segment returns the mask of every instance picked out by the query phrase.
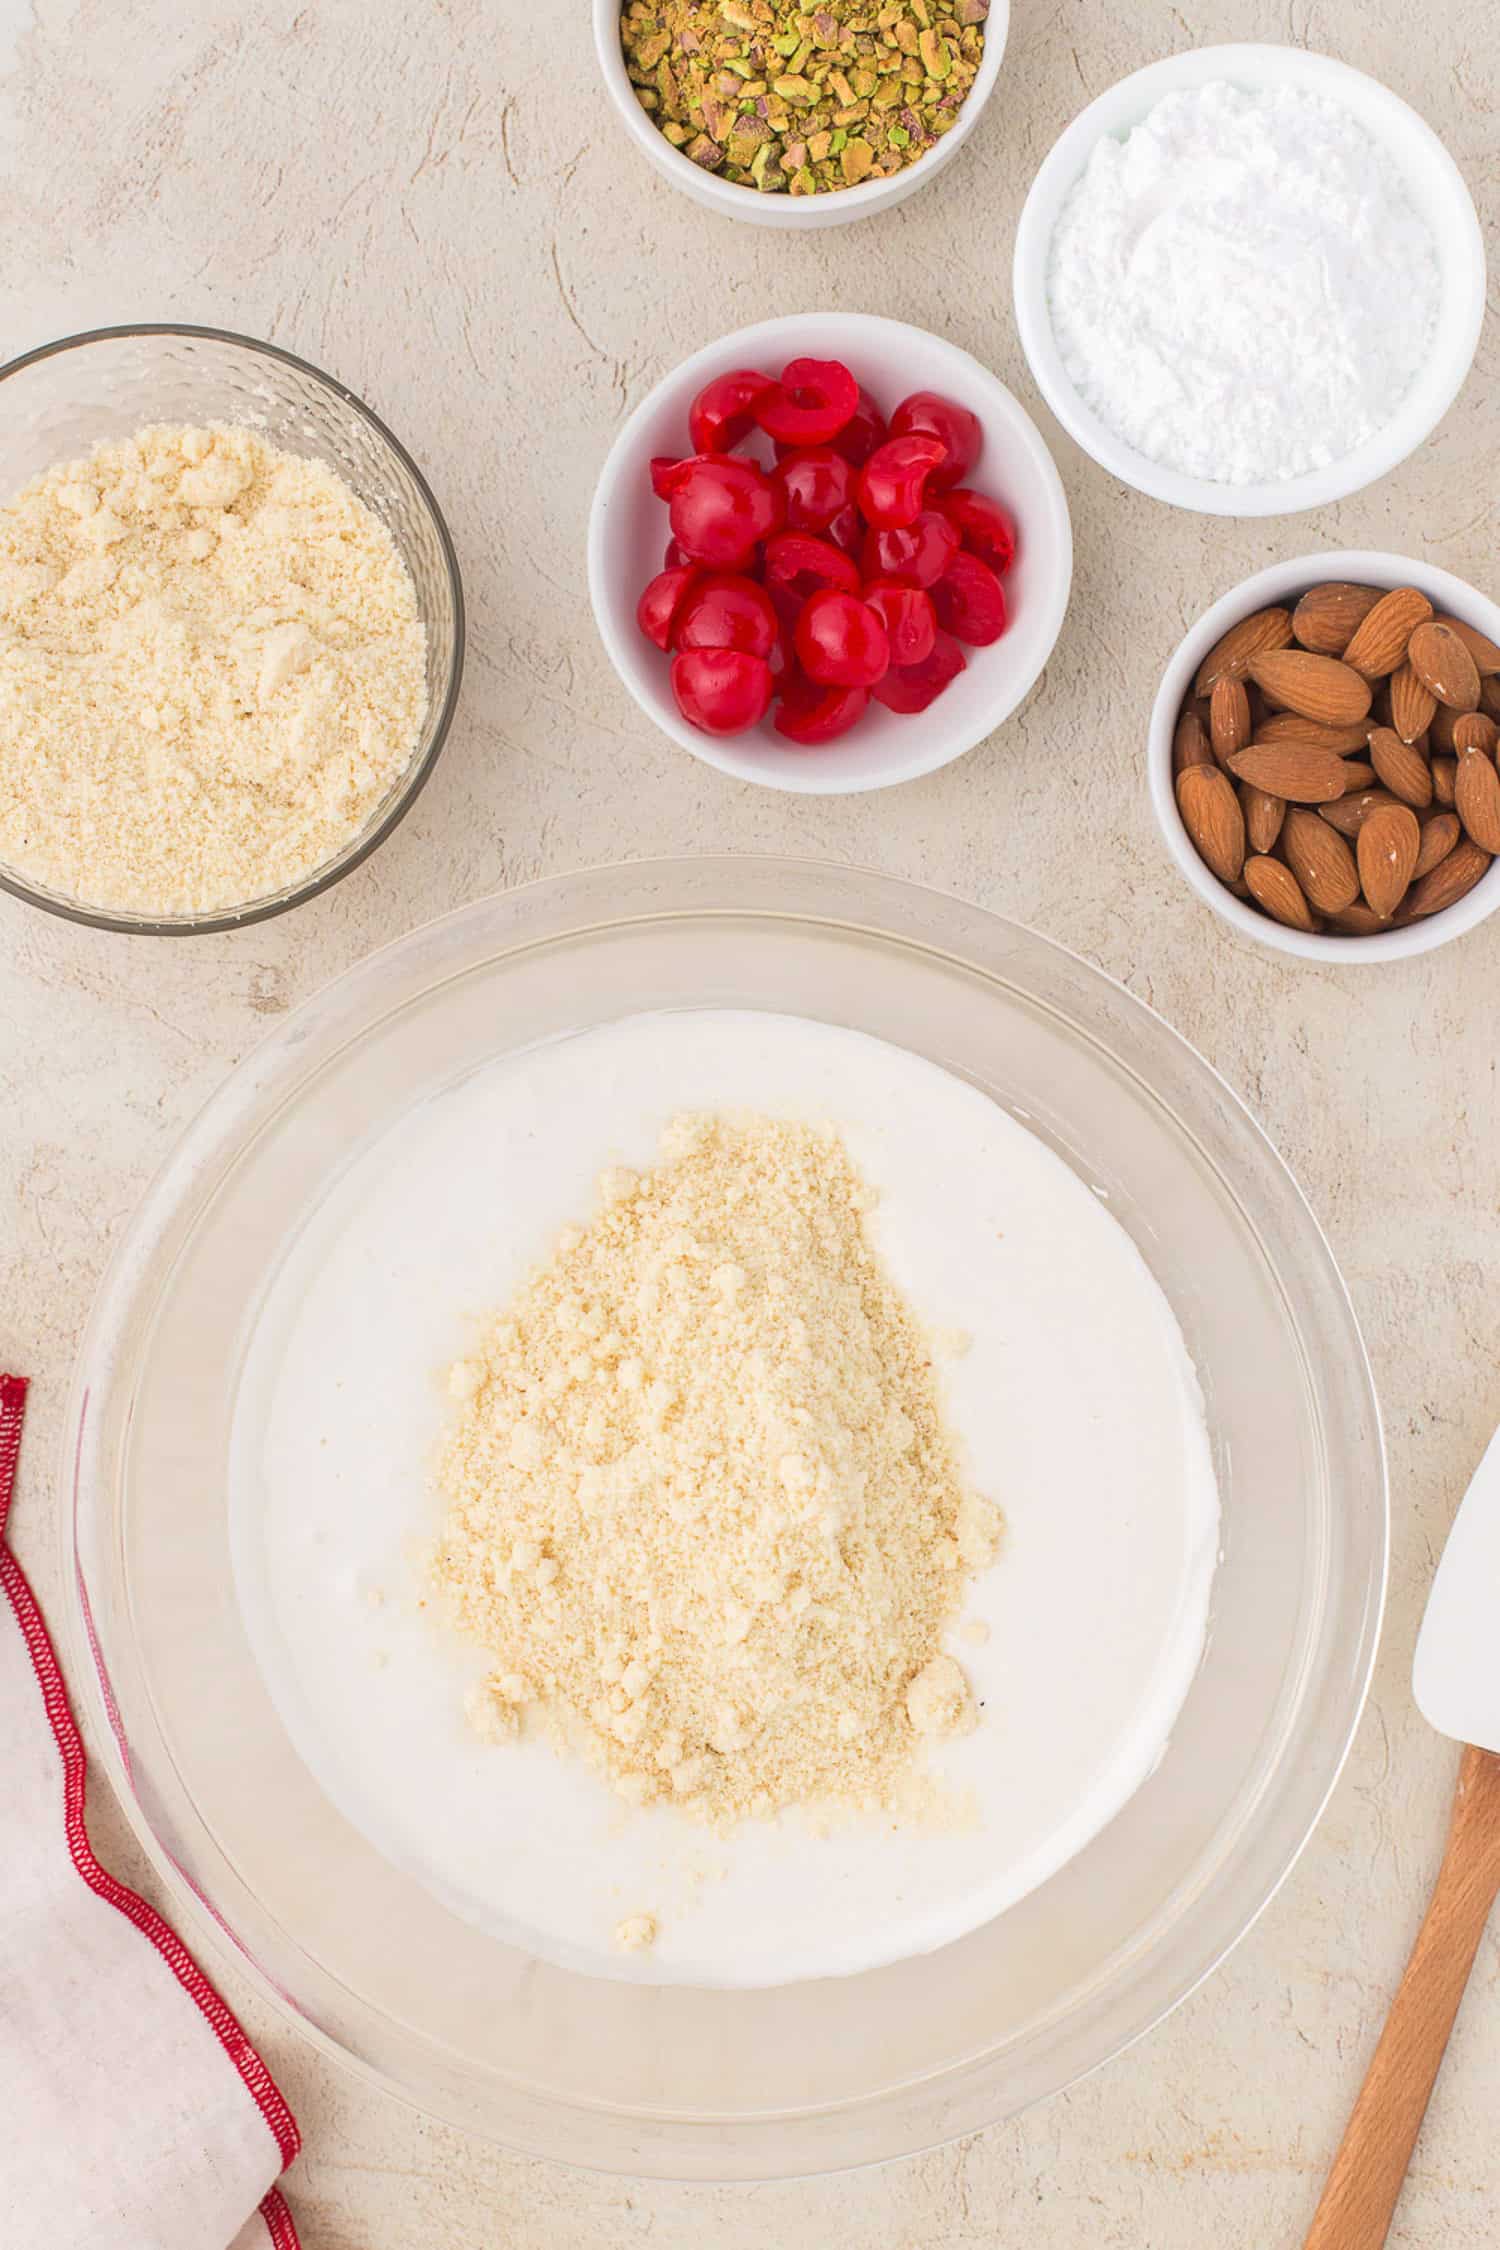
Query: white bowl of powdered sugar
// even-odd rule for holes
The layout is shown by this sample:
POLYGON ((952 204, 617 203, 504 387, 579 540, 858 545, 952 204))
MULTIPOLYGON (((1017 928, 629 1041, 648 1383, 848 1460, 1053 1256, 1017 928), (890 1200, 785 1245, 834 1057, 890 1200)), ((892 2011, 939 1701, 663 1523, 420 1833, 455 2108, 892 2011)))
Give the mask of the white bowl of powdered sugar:
POLYGON ((1057 418, 1099 465, 1146 494, 1200 512, 1246 517, 1296 512, 1340 499, 1383 477, 1427 439, 1463 385, 1477 344, 1485 303, 1485 253, 1472 199, 1444 145, 1414 111, 1379 83, 1333 59, 1278 45, 1229 45, 1178 55, 1129 76, 1086 108, 1057 141, 1031 188, 1017 232, 1014 277, 1018 330, 1036 381, 1057 418))

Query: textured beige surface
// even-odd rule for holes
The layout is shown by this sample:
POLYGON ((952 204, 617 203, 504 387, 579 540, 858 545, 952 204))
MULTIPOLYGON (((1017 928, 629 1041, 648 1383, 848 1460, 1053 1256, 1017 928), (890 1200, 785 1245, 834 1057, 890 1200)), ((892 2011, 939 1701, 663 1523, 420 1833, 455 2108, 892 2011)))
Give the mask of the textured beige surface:
MULTIPOLYGON (((0 0, 0 348, 8 352, 99 321, 176 317, 247 328, 308 354, 366 394, 414 447, 448 511, 465 568, 473 627, 465 704, 436 779, 395 841, 341 888, 292 917, 236 937, 157 944, 78 932, 0 899, 0 1356, 39 1378, 19 1509, 19 1544, 45 1598, 57 1594, 49 1471, 67 1365, 94 1280, 142 1186, 186 1118, 268 1021, 376 944, 451 904, 541 872, 644 851, 799 850, 933 880, 1067 940, 1165 1012, 1247 1096, 1298 1173, 1333 1238, 1366 1322, 1389 1424, 1396 1504, 1394 1597, 1375 1704, 1331 1813, 1290 1884, 1225 1970, 1151 2040, 1071 2095, 961 2147, 872 2175, 754 2192, 675 2191, 524 2164, 419 2121, 318 2061, 238 1983, 228 1986, 298 2109, 308 2145, 290 2186, 309 2250, 694 2249, 1045 2250, 1275 2250, 1298 2241, 1435 1863, 1453 1759, 1412 1714, 1406 1677, 1425 1584, 1460 1491, 1499 1410, 1500 1138, 1496 1083, 1500 921, 1445 955, 1380 974, 1298 970, 1232 942, 1182 888, 1152 834, 1141 777, 1141 727, 1160 662, 1200 603, 1264 561, 1328 544, 1388 546, 1499 582, 1500 322, 1492 315, 1468 389, 1433 443, 1377 490, 1320 517, 1239 527, 1179 516, 1122 492, 1058 439, 1079 545, 1074 607, 1045 681, 1004 735, 929 782, 862 800, 797 801, 730 784, 649 732, 602 659, 584 603, 581 536, 593 476, 619 415, 678 357, 727 328, 781 310, 832 304, 888 312, 952 333, 1031 399, 1006 309, 1005 271, 1019 199, 1047 144, 1090 93, 1165 50, 1231 36, 1289 38, 1349 56, 1413 101, 1459 156, 1500 255, 1500 72, 1491 0, 1430 0, 1416 39, 1408 0, 1020 3, 994 103, 953 169, 887 220, 809 238, 764 236, 703 215, 630 154, 595 85, 583 0, 316 0, 36 0, 36 25, 8 39, 26 0, 0 0)), ((1394 2237, 1398 2250, 1492 2250, 1500 2231, 1500 1949, 1491 1933, 1394 2237)), ((114 1813, 96 1804, 98 1843, 125 1876, 147 1881, 114 1813)))

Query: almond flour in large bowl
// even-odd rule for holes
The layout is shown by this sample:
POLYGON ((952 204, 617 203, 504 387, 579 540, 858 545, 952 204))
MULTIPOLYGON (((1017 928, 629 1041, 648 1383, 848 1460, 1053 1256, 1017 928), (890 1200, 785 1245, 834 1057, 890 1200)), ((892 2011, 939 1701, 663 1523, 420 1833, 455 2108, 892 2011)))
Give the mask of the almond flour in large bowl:
MULTIPOLYGON (((1384 1468, 1370 1379, 1351 1310, 1315 1221, 1258 1129, 1222 1082, 1142 1003, 1045 940, 922 888, 847 869, 719 858, 594 871, 510 892, 410 935, 298 1011, 237 1069, 186 1138, 121 1244, 83 1348, 63 1462, 75 1683, 92 1701, 102 1760, 185 1928, 210 1959, 224 1954, 313 2042, 421 2106, 528 2153, 622 2172, 707 2180, 810 2173, 886 2158, 989 2124, 1101 2063, 1183 1997, 1245 1931, 1295 1859, 1338 1771, 1367 1686, 1381 1609, 1386 1535, 1384 1468), (1207 1644, 1160 1763, 1091 1843, 1019 1902, 929 1953, 836 1977, 745 1990, 587 1973, 475 1925, 339 1810, 270 1696, 235 1585, 227 1470, 255 1327, 318 1207, 332 1205, 374 1137, 466 1108, 444 1097, 519 1056, 634 1014, 728 1009, 790 1014, 883 1043, 1038 1142, 1109 1210, 1155 1279, 1197 1368, 1223 1511, 1207 1644)), ((430 1343, 403 1355, 401 1397, 443 1363, 456 1313, 504 1301, 504 1282, 446 1266, 430 1343)), ((533 1244, 576 1213, 589 1151, 530 1213, 533 1244)), ((369 1453, 368 1506, 412 1511, 405 1467, 369 1453)), ((1083 1542, 1119 1497, 1111 1475, 1080 1518, 1057 1503, 1051 1529, 1083 1542)), ((569 1127, 594 1141, 611 1088, 596 1074, 569 1127)), ((464 1738, 448 1683, 439 1677, 431 1737, 464 1738)), ((654 1909, 625 1873, 609 1913, 622 1921, 654 1909)), ((485 1246, 462 1211, 445 1223, 468 1262, 485 1246)), ((987 1575, 998 1600, 1017 1586, 1013 1547, 987 1575)), ((1026 1483, 1044 1526, 1051 1489, 1044 1457, 1026 1483)), ((1028 1725, 1024 1692, 996 1709, 1007 1730, 1028 1725)), ((998 1621, 969 1669, 1011 1646, 998 1621)), ((512 1827, 502 1848, 521 1862, 532 1839, 512 1827)), ((1019 1489, 998 1496, 1019 1539, 1019 1489)), ((547 1752, 554 1777, 588 1778, 547 1752)), ((611 1957, 649 1973, 652 1954, 611 1957)))
POLYGON ((426 486, 396 442, 349 392, 275 348, 205 330, 104 331, 32 354, 0 373, 7 415, 0 433, 0 883, 34 904, 110 928, 166 932, 228 927, 279 911, 348 872, 398 821, 428 773, 451 720, 461 666, 463 606, 450 544, 426 486))
MULTIPOLYGON (((1199 1388, 1168 1302, 1123 1227, 1063 1160, 980 1091, 885 1039, 779 1012, 702 1007, 632 1015, 498 1058, 369 1133, 287 1251, 253 1317, 228 1453, 237 1593, 265 1682, 293 1742, 334 1803, 396 1864, 493 1937, 587 1974, 742 1989, 854 1974, 959 1940, 1056 1873, 1130 1800, 1160 1758, 1203 1652, 1219 1511, 1199 1388), (795 1266, 756 1252, 747 1216, 731 1222, 747 1299, 766 1291, 841 1370, 848 1389, 776 1388, 786 1366, 746 1305, 719 1342, 706 1303, 677 1350, 667 1331, 691 1298, 693 1257, 726 1240, 706 1210, 684 1216, 657 1144, 677 1120, 757 1116, 835 1138, 866 1194, 873 1280, 858 1319, 869 1350, 889 1309, 937 1344, 936 1414, 888 1361, 877 1413, 795 1266), (654 1261, 605 1292, 570 1274, 569 1311, 607 1310, 646 1384, 664 1389, 662 1443, 608 1446, 643 1426, 617 1403, 621 1353, 605 1343, 560 1396, 499 1363, 530 1317, 512 1291, 547 1292, 534 1261, 589 1220, 595 1175, 604 1167, 651 1174, 649 1201, 673 1207, 654 1261), (591 1758, 616 1682, 589 1682, 590 1653, 622 1635, 658 1677, 630 1684, 629 1733, 602 1772, 591 1758), (938 1655, 977 1723, 924 1728, 905 1702, 911 1667, 938 1655), (465 1698, 520 1672, 521 1735, 481 1741, 464 1717, 465 1698), (757 1345, 768 1361, 758 1400, 719 1400, 719 1464, 703 1439, 701 1393, 716 1366, 753 1388, 757 1345), (653 1714, 717 1773, 662 1792, 653 1714), (413 1550, 440 1537, 439 1572, 466 1632, 446 1644, 413 1550), (789 1465, 765 1430, 796 1397, 794 1498, 757 1472, 789 1465), (494 1434, 530 1395, 520 1475, 496 1474, 494 1434), (437 1377, 474 1351, 486 1405, 449 1405, 437 1377), (624 1914, 644 1911, 659 1924, 648 1961, 621 1956, 612 1933, 624 1914), (575 1747, 562 1754, 539 1706, 549 1671, 575 1747), (919 1520, 953 1513, 958 1540, 948 1573, 919 1520), (859 1425, 902 1404, 915 1450, 859 1425), (560 1492, 591 1447, 617 1466, 560 1492), (554 1579, 534 1611, 517 1579, 554 1579), (838 1742, 834 1709, 856 1722, 858 1744, 838 1742), (447 1429, 441 1505, 428 1488, 447 1429)), ((772 1210, 774 1191, 736 1170, 732 1193, 772 1210)), ((828 1209, 817 1203, 804 1225, 835 1264, 828 1209)))

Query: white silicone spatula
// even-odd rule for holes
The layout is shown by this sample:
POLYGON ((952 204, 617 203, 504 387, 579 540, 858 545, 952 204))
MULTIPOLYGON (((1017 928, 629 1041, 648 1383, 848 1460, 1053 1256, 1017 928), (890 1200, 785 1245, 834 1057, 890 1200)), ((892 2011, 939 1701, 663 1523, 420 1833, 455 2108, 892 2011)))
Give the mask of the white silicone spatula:
POLYGON ((1455 1523, 1429 1601, 1415 1659, 1414 1688, 1419 1708, 1434 1727, 1465 1744, 1445 1857, 1418 1937, 1306 2242, 1306 2250, 1378 2250, 1385 2242, 1418 2134, 1486 1923, 1500 1889, 1500 1437, 1497 1432, 1479 1466, 1455 1523))

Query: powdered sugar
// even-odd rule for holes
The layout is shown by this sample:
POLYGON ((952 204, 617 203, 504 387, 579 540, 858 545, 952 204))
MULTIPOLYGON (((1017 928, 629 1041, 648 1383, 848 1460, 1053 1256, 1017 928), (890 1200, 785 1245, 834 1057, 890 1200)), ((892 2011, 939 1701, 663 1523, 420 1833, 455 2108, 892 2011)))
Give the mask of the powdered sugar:
POLYGON ((1338 461, 1372 437, 1398 409, 1426 358, 1437 317, 1440 277, 1435 245, 1390 155, 1339 105, 1292 88, 1247 92, 1218 81, 1170 94, 1123 140, 1103 139, 1061 211, 1050 252, 1049 299, 1054 333, 1068 373, 1088 405, 1115 435, 1154 461, 1189 475, 1235 485, 1286 480, 1338 461))

